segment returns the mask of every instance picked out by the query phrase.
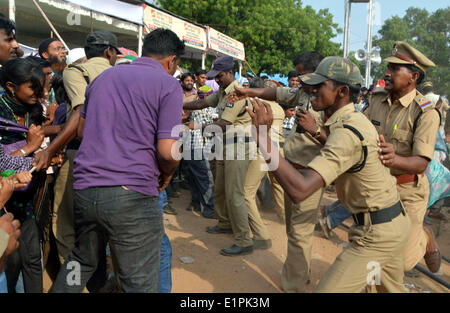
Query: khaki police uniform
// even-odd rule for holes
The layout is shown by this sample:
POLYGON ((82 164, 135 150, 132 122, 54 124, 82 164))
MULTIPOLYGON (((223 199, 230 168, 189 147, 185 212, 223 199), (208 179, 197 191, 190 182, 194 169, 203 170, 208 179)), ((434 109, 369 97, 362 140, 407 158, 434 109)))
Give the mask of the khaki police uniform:
POLYGON ((9 240, 9 234, 7 233, 2 229, 0 229, 0 258, 2 257, 7 248, 9 240))
MULTIPOLYGON (((256 195, 262 179, 266 175, 268 168, 266 163, 262 157, 258 153, 258 158, 251 161, 247 172, 244 189, 246 203, 248 208, 249 220, 249 224, 255 240, 266 240, 270 239, 270 235, 261 217, 256 204, 256 195)), ((273 141, 277 141, 280 147, 282 148, 284 144, 284 138, 282 132, 282 126, 285 114, 283 109, 275 102, 271 101, 266 101, 271 107, 273 115, 273 121, 270 132, 272 132, 271 137, 273 141)), ((273 196, 277 212, 283 210, 284 204, 284 190, 275 178, 272 172, 268 172, 273 196)))
MULTIPOLYGON (((73 208, 73 161, 77 151, 68 147, 65 153, 64 160, 57 176, 54 188, 54 210, 52 220, 52 229, 55 236, 58 253, 61 264, 63 264, 65 259, 75 246, 75 238, 73 208)), ((63 75, 64 86, 72 105, 67 107, 67 121, 70 115, 77 106, 84 103, 86 89, 88 82, 92 82, 98 75, 111 66, 108 60, 102 57, 93 57, 83 64, 78 65, 79 69, 72 67, 68 67, 64 70, 63 75)))
POLYGON ((215 205, 215 212, 218 218, 218 222, 217 226, 223 229, 232 229, 236 245, 242 247, 252 246, 253 242, 250 233, 248 218, 248 209, 245 201, 244 188, 247 171, 250 163, 249 154, 251 117, 246 111, 246 106, 251 107, 251 103, 246 99, 238 101, 233 104, 227 104, 226 97, 238 87, 243 87, 235 80, 226 88, 218 91, 205 99, 206 103, 212 107, 217 107, 219 112, 219 118, 232 123, 233 128, 240 127, 245 131, 245 140, 235 140, 235 133, 232 128, 225 132, 224 136, 223 153, 223 160, 216 160, 216 173, 214 197, 215 205), (227 155, 231 155, 232 159, 227 159, 227 155))
POLYGON ((399 196, 395 188, 396 182, 394 177, 390 175, 389 169, 383 165, 379 159, 378 148, 378 133, 363 114, 357 111, 352 102, 336 111, 327 121, 325 125, 329 130, 327 141, 320 154, 309 163, 308 167, 320 174, 327 186, 336 180, 336 190, 339 199, 352 214, 361 213, 361 224, 354 224, 349 233, 350 244, 339 256, 323 277, 314 292, 361 292, 367 284, 367 278, 374 269, 380 269, 381 279, 378 288, 383 291, 394 292, 406 292, 403 282, 403 249, 409 237, 410 229, 410 221, 399 204, 399 196), (397 204, 402 212, 388 222, 373 224, 370 212, 376 212, 391 207, 397 204), (349 169, 356 165, 361 163, 364 158, 363 145, 367 147, 367 155, 364 167, 360 171, 349 173, 349 169), (365 140, 363 140, 343 125, 349 125, 359 131, 365 140))
MULTIPOLYGON (((395 153, 405 157, 420 156, 429 160, 433 159, 434 147, 437 133, 440 123, 439 114, 435 108, 435 103, 423 96, 415 89, 393 103, 389 93, 383 90, 375 92, 370 100, 369 108, 365 111, 366 115, 375 126, 379 134, 384 135, 386 141, 394 145, 395 153)), ((412 228, 411 235, 404 251, 404 270, 407 271, 411 269, 425 256, 428 239, 423 227, 423 223, 429 196, 429 183, 427 177, 422 173, 418 175, 395 169, 391 169, 391 174, 397 177, 397 188, 402 202, 411 220, 412 228)), ((387 62, 398 64, 414 64, 425 72, 428 67, 435 65, 418 51, 404 42, 398 42, 394 45, 393 56, 386 58, 387 62)))
POLYGON ((441 113, 441 126, 445 127, 445 123, 447 118, 447 113, 450 108, 448 101, 448 100, 442 97, 441 96, 442 103, 440 109, 439 109, 441 113))
MULTIPOLYGON (((317 212, 323 193, 323 188, 322 188, 300 203, 294 203, 286 193, 284 201, 285 205, 286 228, 286 232, 288 239, 288 247, 287 256, 282 269, 281 283, 282 287, 285 292, 306 292, 306 286, 310 279, 311 267, 312 240, 315 225, 317 221, 317 212)), ((295 124, 285 141, 284 150, 285 158, 294 165, 299 169, 304 168, 312 161, 315 156, 319 155, 322 144, 307 132, 301 133, 296 132, 296 126, 295 124)), ((303 89, 277 88, 276 101, 281 104, 297 106, 304 108, 313 115, 318 125, 323 128, 324 113, 314 111, 310 103, 310 96, 305 93, 303 89)))
MULTIPOLYGON (((380 135, 384 135, 386 141, 394 145, 395 153, 402 156, 421 156, 431 160, 433 156, 436 137, 439 126, 439 115, 432 103, 421 107, 430 101, 424 97, 415 89, 398 100, 392 102, 387 91, 379 91, 373 94, 368 110, 364 113, 375 126, 380 135), (422 112, 414 132, 413 129, 415 121, 420 112, 422 112)), ((423 174, 415 175, 396 169, 391 169, 391 174, 397 177, 398 181, 397 187, 402 202, 412 222, 412 230, 410 239, 405 249, 404 263, 405 271, 412 269, 424 256, 427 244, 427 238, 422 226, 427 207, 429 195, 429 183, 427 177, 423 174)))

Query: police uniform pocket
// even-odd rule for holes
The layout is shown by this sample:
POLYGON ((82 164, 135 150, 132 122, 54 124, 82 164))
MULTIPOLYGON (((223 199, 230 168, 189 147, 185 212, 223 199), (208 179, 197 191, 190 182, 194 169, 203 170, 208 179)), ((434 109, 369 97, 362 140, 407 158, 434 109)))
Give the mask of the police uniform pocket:
POLYGON ((396 129, 392 137, 394 139, 400 142, 410 141, 412 137, 412 133, 410 131, 402 129, 396 129))
POLYGON ((348 236, 350 242, 360 246, 367 246, 368 242, 368 236, 370 233, 372 229, 372 225, 353 225, 350 229, 348 236))
POLYGON ((396 153, 405 154, 409 154, 411 150, 412 144, 412 134, 410 131, 402 129, 396 129, 392 137, 393 143, 396 144, 396 153))

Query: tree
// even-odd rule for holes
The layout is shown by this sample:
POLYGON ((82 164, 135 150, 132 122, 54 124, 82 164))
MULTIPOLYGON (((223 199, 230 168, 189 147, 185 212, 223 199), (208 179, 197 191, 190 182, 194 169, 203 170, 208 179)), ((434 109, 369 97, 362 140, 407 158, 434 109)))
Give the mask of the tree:
POLYGON ((158 2, 161 7, 178 15, 201 24, 208 25, 229 36, 244 43, 246 52, 246 59, 256 73, 265 72, 269 74, 286 73, 293 69, 292 61, 300 52, 309 51, 317 51, 325 55, 340 55, 340 45, 330 41, 340 30, 337 24, 333 23, 332 16, 327 9, 316 12, 311 6, 302 7, 301 1, 289 0, 184 0, 159 0, 158 2))
MULTIPOLYGON (((449 66, 450 52, 449 46, 450 40, 450 7, 439 9, 431 14, 425 9, 422 9, 410 7, 403 18, 396 16, 386 20, 380 31, 378 36, 374 38, 374 46, 378 46, 381 50, 382 59, 388 57, 391 53, 393 45, 396 41, 406 41, 420 51, 435 63, 436 67, 432 68, 427 71, 425 81, 432 81, 435 89, 435 93, 443 95, 449 95, 450 89, 450 70, 449 66)), ((383 78, 386 64, 376 68, 375 75, 377 79, 383 78)))

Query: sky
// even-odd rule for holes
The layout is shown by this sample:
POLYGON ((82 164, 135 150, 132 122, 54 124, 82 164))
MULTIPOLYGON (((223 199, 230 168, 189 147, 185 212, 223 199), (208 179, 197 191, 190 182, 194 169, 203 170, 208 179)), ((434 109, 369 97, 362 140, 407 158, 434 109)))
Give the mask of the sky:
MULTIPOLYGON (((403 17, 407 9, 411 7, 426 8, 429 12, 433 12, 440 8, 444 8, 450 5, 449 0, 376 0, 374 2, 373 14, 374 18, 372 33, 373 36, 377 35, 385 20, 395 16, 403 17)), ((349 51, 355 51, 359 49, 364 49, 367 40, 368 24, 368 3, 353 3, 351 6, 351 14, 349 46, 349 51)), ((317 10, 328 8, 333 17, 334 22, 339 24, 339 27, 344 31, 345 5, 345 0, 301 0, 304 6, 309 5, 317 10)), ((340 43, 343 48, 343 32, 331 40, 340 43)))

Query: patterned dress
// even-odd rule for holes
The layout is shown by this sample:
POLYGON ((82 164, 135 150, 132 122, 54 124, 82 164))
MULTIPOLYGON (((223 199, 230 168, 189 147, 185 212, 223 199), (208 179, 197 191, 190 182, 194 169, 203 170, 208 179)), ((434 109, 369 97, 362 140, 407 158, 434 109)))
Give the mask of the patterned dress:
MULTIPOLYGON (((4 205, 9 212, 13 213, 15 218, 22 222, 28 219, 35 219, 33 207, 33 199, 37 189, 37 186, 33 188, 28 188, 24 191, 15 191, 8 202, 4 205)), ((0 129, 0 143, 3 145, 15 144, 16 142, 26 140, 26 133, 21 133, 16 131, 12 131, 8 129, 0 129)), ((3 97, 0 100, 0 117, 11 121, 17 123, 17 121, 12 110, 3 97)), ((25 126, 29 127, 30 123, 29 117, 25 115, 25 126)))

